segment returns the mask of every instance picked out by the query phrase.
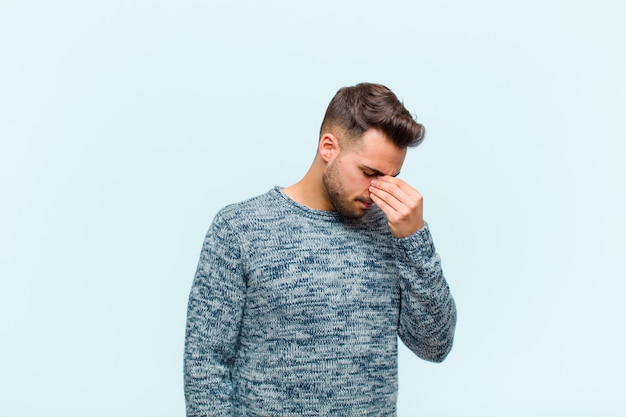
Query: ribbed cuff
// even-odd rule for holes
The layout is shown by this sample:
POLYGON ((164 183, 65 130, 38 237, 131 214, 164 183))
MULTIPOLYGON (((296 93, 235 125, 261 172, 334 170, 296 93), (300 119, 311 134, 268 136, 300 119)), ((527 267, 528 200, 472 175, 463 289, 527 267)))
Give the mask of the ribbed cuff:
POLYGON ((406 250, 408 256, 412 258, 416 257, 419 258, 426 257, 426 258, 430 257, 435 253, 435 249, 433 240, 429 230, 428 224, 425 222, 423 227, 411 235, 403 238, 395 239, 396 243, 406 250))

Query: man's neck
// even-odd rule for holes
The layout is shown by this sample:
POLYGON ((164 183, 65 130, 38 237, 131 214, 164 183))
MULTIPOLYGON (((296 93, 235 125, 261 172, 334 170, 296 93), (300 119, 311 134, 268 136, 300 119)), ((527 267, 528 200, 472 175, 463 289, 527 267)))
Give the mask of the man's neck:
POLYGON ((296 202, 304 206, 317 210, 333 211, 334 208, 328 201, 322 179, 322 170, 314 163, 306 174, 299 182, 287 187, 282 190, 286 195, 296 202))

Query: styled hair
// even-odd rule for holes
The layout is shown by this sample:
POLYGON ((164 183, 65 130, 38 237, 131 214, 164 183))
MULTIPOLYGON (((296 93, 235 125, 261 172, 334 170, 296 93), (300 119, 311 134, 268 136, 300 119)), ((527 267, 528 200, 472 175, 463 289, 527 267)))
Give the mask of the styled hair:
POLYGON ((390 89, 380 84, 366 83, 361 83, 354 86, 341 88, 332 99, 326 111, 321 127, 320 135, 338 127, 343 130, 349 135, 351 140, 356 141, 370 128, 378 129, 400 149, 419 145, 424 140, 425 128, 409 112, 390 89))

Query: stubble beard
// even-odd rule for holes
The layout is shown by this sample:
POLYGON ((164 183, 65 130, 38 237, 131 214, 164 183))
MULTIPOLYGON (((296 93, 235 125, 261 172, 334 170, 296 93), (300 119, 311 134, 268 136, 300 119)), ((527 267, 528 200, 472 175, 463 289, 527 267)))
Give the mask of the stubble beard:
POLYGON ((328 165, 322 176, 322 179, 326 193, 327 198, 337 212, 342 215, 349 218, 361 218, 365 214, 365 210, 358 210, 355 206, 356 200, 350 200, 346 198, 346 194, 339 180, 339 175, 336 164, 339 159, 336 159, 328 165))

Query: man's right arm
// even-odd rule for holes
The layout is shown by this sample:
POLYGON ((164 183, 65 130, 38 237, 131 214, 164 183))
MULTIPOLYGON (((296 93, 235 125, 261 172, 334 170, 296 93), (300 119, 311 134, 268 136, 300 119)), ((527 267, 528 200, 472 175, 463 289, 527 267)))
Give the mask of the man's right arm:
POLYGON ((246 287, 242 269, 239 241, 228 224, 218 215, 206 235, 188 303, 184 361, 184 376, 187 417, 227 416, 232 414, 233 404, 233 388, 231 378, 231 367, 236 356, 237 342, 243 311, 246 287))

